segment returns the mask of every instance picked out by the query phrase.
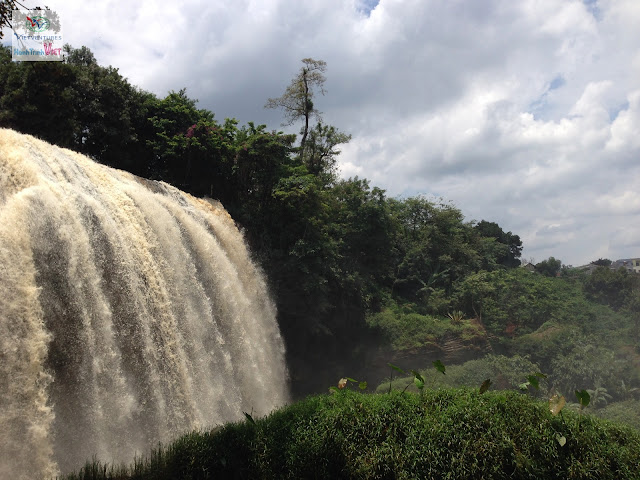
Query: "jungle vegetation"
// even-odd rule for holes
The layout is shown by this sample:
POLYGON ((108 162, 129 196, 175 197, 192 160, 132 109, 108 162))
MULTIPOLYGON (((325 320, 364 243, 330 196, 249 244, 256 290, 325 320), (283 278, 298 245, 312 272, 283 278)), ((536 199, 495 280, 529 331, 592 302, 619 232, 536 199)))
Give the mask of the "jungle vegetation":
POLYGON ((219 120, 182 89, 160 98, 130 84, 114 67, 100 67, 89 48, 65 46, 65 62, 12 62, 9 48, 0 48, 0 124, 82 153, 99 162, 149 179, 163 180, 197 196, 218 198, 242 229, 254 255, 266 273, 278 310, 278 319, 286 344, 293 398, 323 391, 343 375, 369 379, 370 389, 389 377, 389 363, 422 370, 438 357, 452 367, 467 368, 452 385, 475 384, 481 376, 474 371, 501 372, 494 385, 510 386, 524 368, 546 373, 545 395, 557 392, 568 396, 577 388, 598 392, 591 408, 610 418, 633 417, 629 412, 637 408, 640 379, 640 278, 624 270, 611 270, 605 258, 591 274, 564 267, 561 261, 552 257, 537 264, 535 273, 520 267, 522 240, 490 219, 470 220, 450 201, 425 197, 393 198, 364 178, 341 179, 336 168, 340 149, 352 137, 333 126, 324 124, 318 108, 328 67, 322 60, 306 59, 282 95, 266 99, 267 107, 283 109, 284 124, 301 125, 300 137, 250 122, 242 126, 234 119, 219 120))

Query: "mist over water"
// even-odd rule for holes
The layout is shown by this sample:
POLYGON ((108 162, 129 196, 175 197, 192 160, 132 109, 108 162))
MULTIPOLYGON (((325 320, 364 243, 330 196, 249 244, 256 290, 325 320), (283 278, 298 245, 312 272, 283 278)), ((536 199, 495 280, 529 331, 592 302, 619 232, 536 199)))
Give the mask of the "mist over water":
POLYGON ((0 128, 0 478, 40 478, 79 468, 94 455, 104 461, 130 462, 135 452, 144 453, 159 441, 166 442, 185 432, 243 418, 242 411, 264 414, 287 401, 284 349, 276 321, 276 314, 261 274, 251 262, 242 237, 227 212, 213 201, 196 199, 164 183, 143 181, 127 173, 99 165, 78 154, 52 146, 28 136, 0 128))

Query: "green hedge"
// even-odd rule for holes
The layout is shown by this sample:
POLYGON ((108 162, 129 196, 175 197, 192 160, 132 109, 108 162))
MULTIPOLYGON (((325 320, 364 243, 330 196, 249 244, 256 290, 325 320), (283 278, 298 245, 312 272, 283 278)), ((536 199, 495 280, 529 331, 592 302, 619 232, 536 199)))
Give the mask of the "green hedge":
MULTIPOLYGON (((315 396, 279 410, 264 419, 227 425, 212 432, 188 434, 164 450, 154 452, 153 461, 138 461, 137 473, 128 478, 152 479, 265 478, 348 478, 529 479, 637 479, 640 475, 640 433, 630 428, 587 416, 567 411, 553 418, 546 404, 512 391, 479 393, 470 389, 441 389, 426 391, 424 395, 395 391, 389 394, 373 395, 344 390, 332 395, 315 396), (557 441, 558 435, 567 438, 564 447, 557 441)), ((86 476, 81 472, 76 478, 117 478, 86 476)))

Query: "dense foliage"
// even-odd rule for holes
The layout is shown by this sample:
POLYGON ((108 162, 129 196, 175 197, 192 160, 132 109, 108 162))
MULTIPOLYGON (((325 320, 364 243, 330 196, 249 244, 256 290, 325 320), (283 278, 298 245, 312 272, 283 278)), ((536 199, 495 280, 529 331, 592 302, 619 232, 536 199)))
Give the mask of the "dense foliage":
POLYGON ((546 402, 539 402, 515 392, 489 392, 481 394, 476 390, 428 390, 422 395, 397 392, 373 396, 343 390, 333 395, 314 396, 275 412, 263 419, 227 425, 213 431, 186 435, 165 449, 156 450, 150 458, 139 459, 132 469, 110 469, 95 462, 68 479, 115 479, 296 478, 348 478, 537 479, 637 479, 640 454, 640 432, 569 411, 553 417, 546 402))
POLYGON ((536 273, 520 268, 521 238, 490 221, 466 221, 461 211, 449 202, 424 197, 392 198, 363 178, 340 179, 335 169, 340 146, 351 138, 333 126, 309 122, 319 118, 313 88, 322 90, 326 63, 308 58, 283 95, 269 100, 267 105, 285 109, 285 121, 303 121, 301 143, 292 135, 251 123, 241 126, 233 119, 218 121, 212 112, 199 108, 184 90, 172 91, 163 99, 132 86, 112 67, 100 67, 89 49, 65 47, 65 62, 11 62, 9 49, 0 49, 0 124, 91 156, 97 161, 152 179, 163 180, 198 196, 206 195, 219 199, 242 228, 256 258, 265 271, 277 304, 279 321, 286 343, 294 397, 315 392, 345 373, 377 383, 388 374, 387 361, 417 368, 440 356, 448 363, 462 363, 488 354, 525 357, 549 376, 548 389, 569 392, 576 387, 601 391, 606 404, 636 398, 623 393, 640 387, 640 280, 625 270, 611 270, 606 260, 589 275, 562 267, 561 261, 552 257, 536 264, 536 273))

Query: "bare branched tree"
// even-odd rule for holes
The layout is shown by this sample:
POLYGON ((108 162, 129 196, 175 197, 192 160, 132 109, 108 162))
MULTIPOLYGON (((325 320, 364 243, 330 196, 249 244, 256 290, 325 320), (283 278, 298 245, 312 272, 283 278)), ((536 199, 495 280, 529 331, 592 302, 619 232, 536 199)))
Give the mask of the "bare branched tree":
POLYGON ((264 108, 281 108, 284 110, 285 120, 282 125, 291 125, 301 119, 305 120, 300 132, 302 136, 300 145, 302 153, 304 151, 309 131, 310 118, 315 117, 321 122, 321 113, 314 107, 313 98, 316 89, 319 89, 320 93, 324 95, 324 83, 326 79, 324 75, 326 68, 326 62, 309 58, 302 59, 303 66, 300 71, 293 79, 291 83, 286 89, 283 95, 277 98, 269 98, 264 108))

